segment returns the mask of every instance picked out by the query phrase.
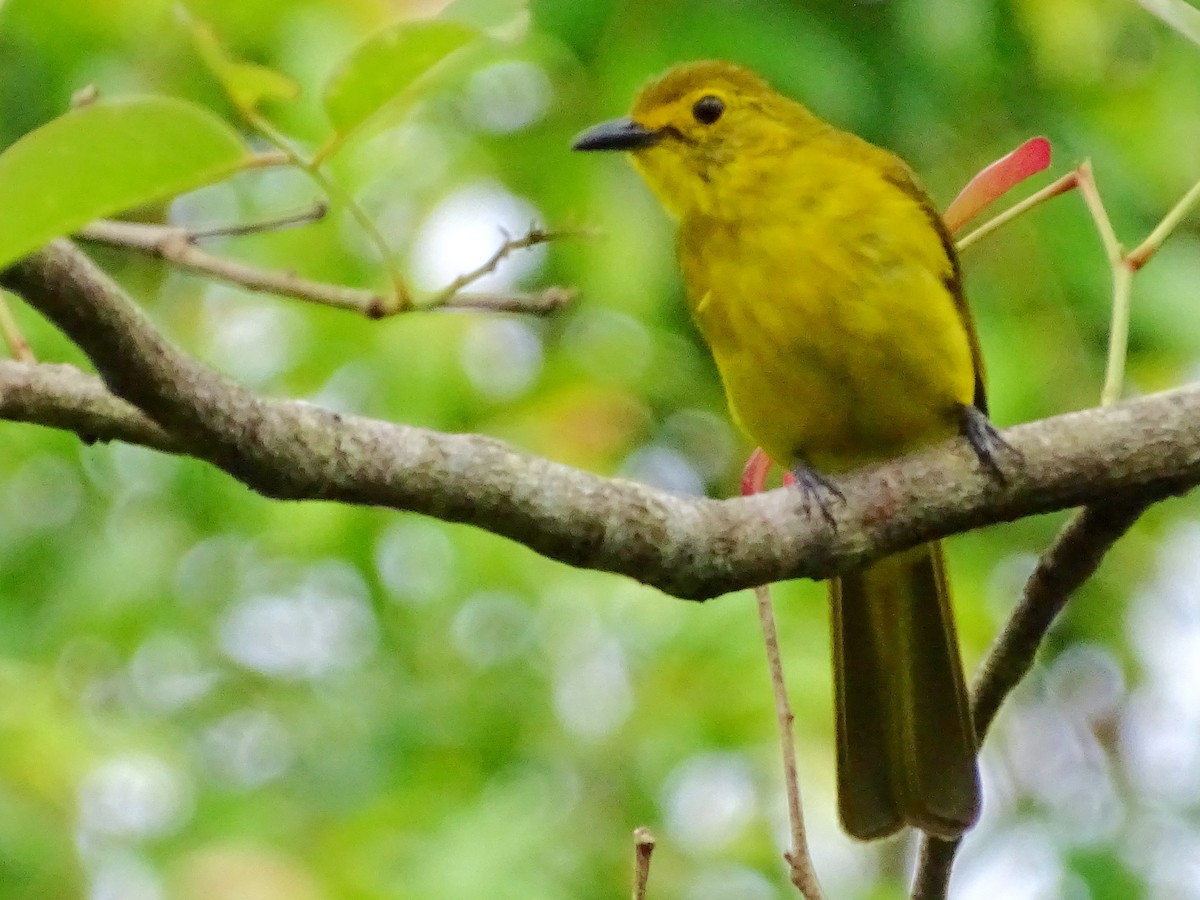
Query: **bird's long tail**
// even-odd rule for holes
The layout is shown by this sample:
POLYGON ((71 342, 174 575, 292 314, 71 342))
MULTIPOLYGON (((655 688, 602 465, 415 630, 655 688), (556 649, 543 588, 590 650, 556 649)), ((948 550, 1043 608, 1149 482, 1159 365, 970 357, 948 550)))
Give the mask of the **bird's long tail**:
POLYGON ((971 722, 940 544, 933 543, 879 561, 868 568, 831 581, 832 626, 837 722, 838 793, 841 818, 847 833, 864 840, 885 836, 908 824, 943 838, 957 838, 976 821, 979 810, 979 785, 976 764, 976 739, 971 722))

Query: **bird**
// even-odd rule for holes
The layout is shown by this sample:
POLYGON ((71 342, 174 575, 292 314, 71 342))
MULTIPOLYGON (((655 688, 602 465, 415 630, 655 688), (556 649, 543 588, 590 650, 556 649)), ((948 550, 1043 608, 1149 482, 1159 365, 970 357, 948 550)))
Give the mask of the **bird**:
MULTIPOLYGON (((574 139, 575 151, 622 151, 678 226, 677 251, 690 313, 712 353, 733 419, 777 464, 791 471, 810 506, 834 525, 831 507, 842 500, 836 476, 956 436, 967 438, 983 467, 1002 477, 995 456, 1005 444, 988 419, 981 349, 964 295, 960 263, 948 229, 906 162, 886 150, 829 124, 746 68, 720 59, 678 64, 640 90, 629 116, 594 125, 574 139)), ((958 838, 976 822, 981 808, 977 737, 972 723, 941 546, 934 541, 887 557, 829 580, 835 704, 838 811, 845 832, 863 841, 886 837, 909 825, 946 840, 958 838)))

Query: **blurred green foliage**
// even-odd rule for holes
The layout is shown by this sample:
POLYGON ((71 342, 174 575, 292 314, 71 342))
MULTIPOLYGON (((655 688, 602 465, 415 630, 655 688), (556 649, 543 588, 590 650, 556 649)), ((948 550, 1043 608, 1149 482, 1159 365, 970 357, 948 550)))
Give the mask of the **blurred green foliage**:
MULTIPOLYGON (((84 446, 71 435, 0 422, 0 898, 600 898, 627 892, 633 827, 647 823, 660 837, 651 880, 653 896, 767 898, 791 895, 782 867, 783 803, 769 688, 749 595, 685 605, 620 578, 570 570, 480 531, 377 510, 267 502, 202 464, 125 446, 84 446)), ((259 391, 428 427, 495 434, 526 450, 597 471, 720 496, 732 494, 748 444, 728 426, 714 370, 683 309, 671 225, 623 161, 572 156, 569 138, 587 124, 622 113, 642 82, 678 60, 718 56, 748 64, 831 120, 905 155, 943 205, 974 172, 1036 132, 1053 140, 1057 174, 1090 155, 1118 234, 1134 244, 1200 174, 1200 51, 1131 3, 1108 0, 893 0, 856 3, 593 0, 459 1, 453 14, 492 35, 349 138, 328 171, 369 214, 424 293, 485 259, 505 227, 595 225, 602 237, 559 242, 515 260, 493 286, 577 285, 581 298, 555 318, 421 312, 381 321, 244 292, 113 251, 94 251, 174 341, 259 391)), ((1199 532, 1196 502, 1188 497, 1151 512, 1076 599, 985 748, 986 818, 967 840, 954 888, 956 897, 1200 896, 1199 532)), ((995 420, 1005 425, 1095 404, 1100 389, 1108 315, 1108 270, 1081 201, 1070 195, 1024 217, 967 254, 968 287, 986 354, 995 420)), ((264 149, 204 65, 181 18, 166 0, 9 0, 0 11, 0 147, 63 113, 75 91, 92 83, 104 98, 162 94, 207 106, 264 149)), ((302 88, 294 101, 261 98, 263 114, 308 153, 330 137, 321 92, 342 58, 376 30, 445 5, 401 0, 194 0, 188 6, 236 58, 282 73, 302 88)), ((818 866, 832 897, 900 897, 906 845, 852 846, 834 824, 827 626, 822 588, 788 583, 775 592, 799 731, 802 780, 818 866)), ((1200 348, 1200 232, 1193 217, 1136 281, 1128 391, 1160 390, 1193 377, 1200 348)), ((967 666, 977 662, 1063 517, 1050 515, 953 540, 951 562, 967 666)), ((211 250, 341 283, 383 288, 388 277, 358 225, 340 207, 306 228, 210 242, 211 250)), ((196 226, 252 221, 305 208, 321 192, 297 170, 246 172, 135 216, 196 226)), ((16 300, 14 312, 40 359, 83 362, 78 351, 16 300)))

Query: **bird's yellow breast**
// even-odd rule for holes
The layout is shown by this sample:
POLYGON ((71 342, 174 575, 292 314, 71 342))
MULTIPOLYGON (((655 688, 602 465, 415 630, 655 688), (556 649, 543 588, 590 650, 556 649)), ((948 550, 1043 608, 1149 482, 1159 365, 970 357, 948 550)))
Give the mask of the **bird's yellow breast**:
POLYGON ((737 169, 727 172, 711 215, 696 212, 681 219, 680 256, 694 317, 711 348, 735 418, 778 464, 789 465, 798 457, 822 470, 834 472, 897 454, 957 433, 961 405, 974 402, 975 365, 969 328, 949 286, 954 266, 925 207, 881 168, 817 142, 747 173, 740 185, 737 169))

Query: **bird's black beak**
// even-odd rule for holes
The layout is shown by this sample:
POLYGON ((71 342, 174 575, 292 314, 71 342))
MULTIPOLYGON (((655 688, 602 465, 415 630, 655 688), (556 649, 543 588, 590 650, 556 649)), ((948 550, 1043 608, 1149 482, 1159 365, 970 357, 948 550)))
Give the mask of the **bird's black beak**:
POLYGON ((630 151, 644 148, 657 144, 661 136, 659 131, 649 129, 639 124, 630 118, 622 118, 598 124, 581 133, 572 144, 573 150, 586 151, 609 150, 630 151))

